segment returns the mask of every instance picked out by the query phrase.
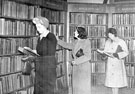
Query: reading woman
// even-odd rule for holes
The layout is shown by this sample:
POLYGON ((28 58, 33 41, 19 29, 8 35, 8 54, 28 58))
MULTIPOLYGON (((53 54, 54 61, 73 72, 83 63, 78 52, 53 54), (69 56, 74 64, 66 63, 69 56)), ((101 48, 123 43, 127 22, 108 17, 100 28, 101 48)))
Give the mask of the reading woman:
MULTIPOLYGON (((118 94, 118 92, 119 88, 124 87, 126 87, 128 85, 127 82, 126 69, 125 71, 124 59, 128 54, 128 49, 126 44, 124 40, 118 37, 117 36, 117 32, 115 28, 109 28, 106 34, 108 38, 105 44, 105 46, 104 51, 102 51, 100 52, 111 53, 112 55, 113 56, 108 56, 107 63, 106 78, 105 82, 105 86, 113 88, 112 89, 113 94, 118 94)), ((101 54, 104 55, 104 53, 101 54)))
MULTIPOLYGON (((35 58, 35 76, 34 90, 34 94, 54 94, 55 84, 56 86, 56 61, 55 54, 56 50, 57 40, 54 34, 50 32, 47 28, 49 27, 49 22, 47 18, 39 16, 40 17, 37 17, 33 18, 33 23, 36 25, 37 31, 39 35, 38 41, 37 42, 36 51, 39 56, 35 58)), ((35 57, 29 57, 28 60, 33 60, 34 58, 35 57)))

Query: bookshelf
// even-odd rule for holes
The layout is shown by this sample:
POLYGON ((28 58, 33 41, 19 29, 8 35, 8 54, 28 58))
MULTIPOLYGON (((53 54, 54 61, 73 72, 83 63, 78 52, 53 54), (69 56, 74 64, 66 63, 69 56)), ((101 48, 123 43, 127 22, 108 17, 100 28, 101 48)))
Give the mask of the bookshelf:
MULTIPOLYGON (((21 60, 21 59, 24 55, 20 54, 17 50, 19 46, 22 47, 26 46, 32 48, 30 49, 34 49, 36 48, 37 40, 36 29, 33 23, 32 22, 32 18, 38 16, 43 16, 48 18, 50 22, 50 25, 49 30, 55 34, 59 35, 64 40, 65 40, 63 36, 65 36, 66 26, 66 20, 67 2, 62 0, 34 0, 34 3, 33 0, 0 0, 0 45, 1 43, 0 52, 0 61, 1 59, 0 66, 0 94, 33 94, 33 85, 34 83, 31 76, 26 76, 21 74, 21 69, 23 68, 24 64, 21 60)), ((55 91, 60 93, 58 94, 63 94, 64 91, 65 93, 67 88, 66 69, 65 56, 65 51, 62 47, 58 46, 57 45, 56 57, 58 61, 57 67, 56 72, 57 70, 57 76, 56 87, 55 91)))
MULTIPOLYGON (((69 16, 67 20, 67 30, 70 32, 67 32, 67 34, 69 38, 67 38, 67 41, 70 42, 74 41, 73 38, 73 32, 75 31, 75 27, 77 26, 81 26, 85 27, 88 32, 89 38, 91 42, 91 50, 92 48, 91 55, 91 82, 92 82, 91 86, 93 87, 100 86, 104 86, 105 77, 106 67, 106 61, 104 61, 102 60, 100 55, 94 50, 98 48, 102 49, 104 48, 104 44, 106 39, 105 36, 106 29, 109 27, 113 27, 117 29, 118 31, 118 36, 125 40, 128 46, 129 51, 129 55, 125 58, 125 65, 127 73, 128 82, 128 86, 127 89, 132 90, 135 88, 135 65, 134 61, 135 61, 134 57, 135 41, 135 32, 134 34, 135 26, 135 20, 134 22, 135 14, 135 4, 129 2, 128 4, 126 3, 122 3, 103 4, 97 4, 77 3, 69 3, 68 6, 68 13, 67 15, 69 16)), ((72 75, 70 71, 72 69, 70 65, 69 68, 69 87, 72 86, 72 75)), ((71 54, 72 53, 68 52, 68 57, 69 61, 72 60, 71 54)), ((118 1, 122 1, 122 0, 118 0, 118 1)), ((123 0, 123 1, 127 1, 125 0, 123 0)), ((131 1, 133 0, 128 0, 131 1)))
MULTIPOLYGON (((77 26, 81 26, 85 28, 88 34, 88 37, 91 43, 91 75, 91 80, 92 86, 103 85, 104 83, 104 79, 106 67, 106 61, 104 61, 102 60, 100 55, 94 50, 98 49, 96 48, 103 49, 106 38, 105 37, 105 33, 108 26, 108 13, 106 11, 106 7, 105 5, 97 4, 89 4, 83 3, 85 4, 75 3, 69 3, 68 7, 68 11, 69 19, 67 22, 69 23, 68 25, 69 29, 69 33, 66 35, 69 35, 68 42, 70 42, 74 41, 73 36, 74 31, 77 26)), ((72 80, 71 82, 72 76, 72 75, 69 71, 69 87, 72 86, 72 80)), ((72 60, 71 53, 70 51, 69 54, 69 60, 72 60)), ((71 68, 70 65, 69 68, 71 68)))
POLYGON ((135 88, 135 65, 134 61, 135 62, 134 58, 135 44, 135 32, 134 34, 135 26, 134 18, 135 16, 135 9, 134 4, 127 4, 129 5, 123 4, 124 5, 120 4, 119 3, 119 8, 118 5, 115 5, 115 12, 112 13, 112 26, 118 30, 118 36, 119 36, 125 40, 127 44, 129 50, 129 54, 125 59, 125 63, 126 69, 128 80, 128 88, 135 88))

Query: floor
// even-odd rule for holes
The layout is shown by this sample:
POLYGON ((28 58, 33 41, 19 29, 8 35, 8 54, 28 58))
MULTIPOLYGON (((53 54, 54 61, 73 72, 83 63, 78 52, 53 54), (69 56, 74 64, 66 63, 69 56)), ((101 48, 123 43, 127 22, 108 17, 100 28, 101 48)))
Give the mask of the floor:
MULTIPOLYGON (((111 89, 112 88, 108 88, 103 86, 94 86, 96 87, 92 87, 92 93, 89 94, 112 94, 111 89)), ((135 94, 135 88, 120 88, 119 90, 119 94, 135 94)), ((70 88, 69 90, 69 94, 72 94, 72 92, 70 88)))
MULTIPOLYGON (((92 94, 112 94, 111 89, 112 88, 108 88, 103 86, 98 86, 100 87, 92 87, 92 94)), ((135 88, 120 88, 119 90, 119 94, 135 94, 135 88)))

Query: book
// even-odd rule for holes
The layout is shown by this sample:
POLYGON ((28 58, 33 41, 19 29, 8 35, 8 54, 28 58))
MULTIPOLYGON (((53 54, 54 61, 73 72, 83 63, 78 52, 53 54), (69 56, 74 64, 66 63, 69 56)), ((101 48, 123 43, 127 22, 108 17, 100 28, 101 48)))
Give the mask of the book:
POLYGON ((76 54, 76 57, 79 57, 84 55, 83 50, 84 49, 79 49, 76 54))
POLYGON ((123 52, 122 47, 119 45, 118 44, 116 51, 116 53, 123 52))
POLYGON ((18 51, 24 54, 29 55, 36 56, 40 56, 40 55, 36 53, 37 52, 28 47, 18 47, 18 51))
POLYGON ((106 56, 114 58, 113 53, 107 52, 106 51, 97 49, 96 51, 101 54, 105 54, 106 56))

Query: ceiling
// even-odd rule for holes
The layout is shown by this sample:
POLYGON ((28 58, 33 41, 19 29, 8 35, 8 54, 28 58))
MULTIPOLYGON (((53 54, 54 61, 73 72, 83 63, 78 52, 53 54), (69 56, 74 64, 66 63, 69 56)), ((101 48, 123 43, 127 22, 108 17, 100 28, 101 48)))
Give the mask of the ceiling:
POLYGON ((104 0, 67 0, 67 2, 72 2, 85 3, 103 3, 104 0))

